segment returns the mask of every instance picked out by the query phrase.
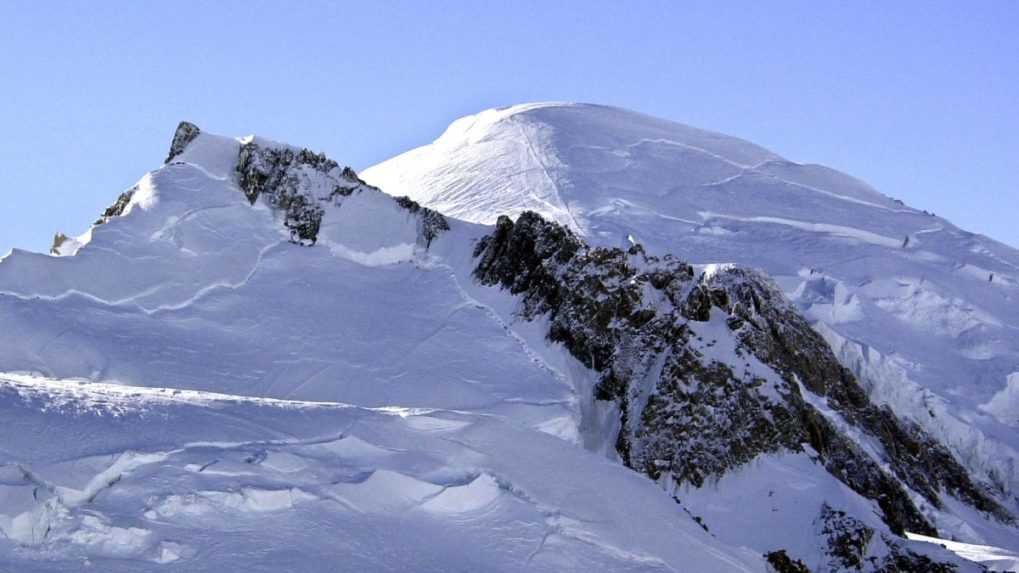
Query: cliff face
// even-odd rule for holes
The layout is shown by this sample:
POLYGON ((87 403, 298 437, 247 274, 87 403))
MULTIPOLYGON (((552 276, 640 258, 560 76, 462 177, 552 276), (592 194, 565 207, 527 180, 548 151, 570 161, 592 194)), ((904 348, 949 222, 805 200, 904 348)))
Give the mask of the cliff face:
MULTIPOLYGON (((879 507, 889 533, 936 531, 913 500, 919 498, 939 509, 946 493, 1007 524, 1013 519, 983 488, 974 483, 946 449, 915 426, 898 419, 890 410, 873 405, 850 372, 840 365, 828 346, 763 274, 737 266, 698 268, 672 258, 650 256, 637 244, 627 249, 589 247, 566 228, 527 211, 516 222, 500 217, 493 232, 477 244, 475 277, 484 284, 498 285, 521 297, 520 315, 525 319, 548 318, 548 339, 563 344, 576 359, 599 374, 598 399, 618 402, 623 419, 616 446, 622 462, 673 489, 688 483, 698 488, 764 455, 785 452, 805 453, 833 477, 879 507), (878 446, 868 453, 861 445, 861 437, 878 446)), ((852 538, 862 564, 875 531, 860 523, 856 534, 824 537, 833 552, 852 538)), ((886 549, 895 545, 887 535, 886 549)))

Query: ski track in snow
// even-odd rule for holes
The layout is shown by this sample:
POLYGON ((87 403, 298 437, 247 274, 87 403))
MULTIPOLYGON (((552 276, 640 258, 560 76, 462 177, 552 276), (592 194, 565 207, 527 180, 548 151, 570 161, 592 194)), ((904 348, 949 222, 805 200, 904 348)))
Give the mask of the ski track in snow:
POLYGON ((813 223, 769 216, 760 216, 744 217, 703 211, 699 213, 703 220, 722 219, 756 223, 764 223, 781 225, 807 231, 830 235, 839 238, 856 240, 875 245, 890 248, 900 248, 904 241, 851 227, 821 223, 813 223))
POLYGON ((552 209, 556 211, 564 211, 568 217, 574 228, 583 228, 573 214, 568 204, 562 198, 557 181, 552 177, 544 163, 534 149, 533 141, 523 128, 520 123, 514 123, 515 126, 521 138, 525 144, 531 159, 541 170, 555 195, 555 199, 560 204, 558 206, 543 199, 539 199, 542 203, 546 204, 552 209))
POLYGON ((743 168, 745 171, 717 181, 703 184, 702 186, 707 187, 720 186, 746 176, 748 172, 759 174, 787 185, 807 190, 839 200, 893 213, 902 213, 915 214, 917 210, 905 208, 898 209, 872 202, 843 195, 813 186, 792 181, 763 172, 757 171, 758 166, 748 167, 732 164, 743 168))
MULTIPOLYGON (((519 335, 513 329, 494 309, 471 296, 461 285, 456 272, 450 265, 433 261, 425 263, 428 267, 442 269, 446 271, 454 288, 465 304, 483 311, 488 318, 498 326, 511 338, 515 341, 525 355, 535 364, 539 366, 556 380, 575 393, 576 389, 567 377, 560 371, 549 364, 519 335)), ((536 403, 524 401, 518 398, 511 398, 506 401, 521 403, 534 404, 536 403)), ((562 404, 562 401, 544 401, 536 405, 562 404)), ((570 405, 575 407, 576 399, 569 401, 570 405)))

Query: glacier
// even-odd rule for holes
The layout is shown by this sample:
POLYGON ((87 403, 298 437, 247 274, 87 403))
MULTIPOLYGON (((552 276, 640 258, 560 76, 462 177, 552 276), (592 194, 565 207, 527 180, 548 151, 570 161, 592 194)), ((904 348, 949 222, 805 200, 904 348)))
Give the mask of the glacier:
MULTIPOLYGON (((583 447, 580 396, 563 359, 541 338, 509 327, 511 299, 470 279, 471 244, 486 228, 450 220, 451 229, 428 247, 420 238, 419 216, 377 190, 364 187, 324 214, 316 248, 294 243, 278 212, 262 202, 249 203, 233 174, 245 140, 200 133, 179 150, 168 164, 144 176, 111 216, 105 217, 61 257, 15 250, 0 261, 0 409, 0 570, 49 571, 88 568, 105 571, 331 571, 568 570, 671 571, 690 566, 713 571, 764 571, 758 553, 725 544, 704 533, 650 481, 583 447)), ((314 181, 344 180, 338 172, 314 181)), ((258 141, 272 150, 287 146, 258 141)))
MULTIPOLYGON (((165 165, 145 175, 84 233, 58 242, 50 254, 14 250, 0 260, 0 409, 0 570, 53 571, 90 567, 105 571, 437 571, 460 570, 767 571, 779 561, 764 554, 781 552, 819 572, 840 567, 818 545, 837 523, 874 536, 864 555, 873 562, 902 555, 966 571, 977 568, 933 544, 892 536, 875 501, 833 478, 810 448, 763 454, 700 487, 657 481, 622 465, 616 444, 621 428, 619 405, 598 398, 598 373, 548 337, 548 316, 522 316, 520 296, 477 278, 477 248, 496 232, 497 217, 535 211, 595 244, 668 251, 697 264, 690 270, 709 284, 744 266, 765 267, 877 402, 890 404, 948 444, 975 476, 1011 496, 1011 454, 1007 422, 1015 402, 1002 384, 958 398, 917 374, 935 368, 907 350, 943 351, 968 334, 970 358, 1005 372, 1012 348, 1006 335, 989 344, 991 328, 1010 328, 996 305, 907 278, 943 261, 942 232, 923 226, 899 238, 888 220, 866 225, 837 216, 841 210, 871 209, 949 226, 823 168, 797 167, 752 144, 600 106, 530 104, 459 120, 447 132, 441 153, 428 146, 358 175, 312 152, 256 137, 220 137, 182 123, 165 165), (761 205, 735 200, 739 185, 791 180, 817 200, 769 210, 760 206, 783 189, 761 190, 761 205), (802 265, 796 257, 857 256, 860 248, 880 262, 863 287, 834 267, 802 265), (695 202, 698 180, 724 189, 706 202, 695 202), (899 338, 922 319, 933 325, 925 337, 899 338), (942 425, 918 419, 917 387, 931 413, 942 425), (867 343, 858 333, 875 321, 887 331, 867 343), (881 280, 878 271, 896 267, 882 257, 915 265, 881 280), (563 155, 559 137, 572 131, 577 155, 563 155), (658 172, 679 153, 682 170, 658 172), (676 186, 671 195, 651 184, 664 178, 676 186), (564 174, 582 172, 588 178, 567 184, 564 174), (678 204, 671 210, 654 205, 653 197, 678 204)), ((913 501, 942 537, 955 537, 958 551, 1000 569, 1010 567, 1016 529, 948 495, 939 509, 911 491, 913 501)), ((772 394, 780 379, 771 366, 745 358, 718 307, 691 326, 693 351, 713 361, 747 366, 772 394)), ((984 252, 953 271, 976 283, 988 268, 994 292, 1011 297, 1008 247, 972 237, 984 252)), ((885 463, 881 446, 839 418, 824 397, 802 390, 806 400, 875 462, 885 463)))
MULTIPOLYGON (((459 218, 480 223, 493 223, 499 215, 534 211, 570 227, 593 243, 623 247, 634 239, 655 253, 671 253, 692 263, 734 263, 764 270, 775 279, 867 388, 873 400, 888 405, 947 444, 966 466, 1015 503, 1019 477, 1019 414, 1014 396, 1019 360, 1019 250, 958 228, 944 219, 888 197, 859 180, 823 166, 795 163, 750 142, 617 108, 588 104, 547 102, 492 109, 454 121, 437 140, 362 171, 364 180, 459 218)), ((988 542, 977 532, 960 530, 954 533, 970 543, 988 542)))

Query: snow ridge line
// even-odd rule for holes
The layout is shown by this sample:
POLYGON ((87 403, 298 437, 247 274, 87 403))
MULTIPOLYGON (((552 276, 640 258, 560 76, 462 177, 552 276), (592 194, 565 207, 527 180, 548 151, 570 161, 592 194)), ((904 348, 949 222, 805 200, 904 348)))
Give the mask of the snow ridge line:
POLYGON ((200 289, 193 295, 180 303, 163 305, 150 309, 143 306, 134 301, 160 291, 162 286, 151 287, 140 292, 124 298, 111 301, 102 298, 90 293, 75 289, 71 289, 56 295, 27 295, 11 291, 0 291, 0 296, 6 296, 29 302, 34 301, 59 302, 76 296, 104 306, 115 307, 131 307, 145 314, 150 316, 163 312, 181 310, 192 305, 212 292, 220 289, 235 290, 242 288, 255 276, 265 256, 276 247, 287 243, 281 240, 263 247, 258 254, 252 268, 243 279, 235 283, 227 282, 219 282, 208 285, 200 289))
POLYGON ((236 283, 223 282, 215 283, 202 288, 188 299, 180 303, 173 305, 162 305, 150 311, 143 308, 142 311, 149 315, 153 315, 161 312, 181 310, 190 306, 212 292, 220 289, 235 290, 242 288, 253 278, 259 269, 265 256, 272 250, 281 245, 287 245, 286 241, 282 240, 272 243, 262 248, 257 255, 256 260, 248 274, 240 281, 236 283))
POLYGON ((669 139, 662 138, 650 139, 646 138, 628 145, 627 148, 632 148, 647 143, 655 143, 675 146, 701 153, 712 158, 716 159, 741 170, 740 173, 724 178, 718 181, 703 184, 703 186, 709 187, 723 184, 745 176, 749 173, 753 173, 765 176, 789 185, 802 188, 841 200, 895 213, 917 213, 915 209, 898 209, 840 194, 806 184, 796 182, 764 172, 760 168, 776 160, 767 160, 755 165, 742 164, 697 146, 669 139))
MULTIPOLYGON (((440 268, 446 271, 454 287, 464 303, 483 311, 493 322, 504 330, 508 336, 517 342, 524 354, 534 363, 547 372, 554 378, 568 388, 575 394, 577 390, 564 374, 549 364, 520 336, 512 328, 492 307, 474 298, 464 289, 456 275, 456 271, 449 264, 430 262, 426 263, 433 268, 440 268)), ((571 406, 576 406, 575 399, 571 402, 571 406)))

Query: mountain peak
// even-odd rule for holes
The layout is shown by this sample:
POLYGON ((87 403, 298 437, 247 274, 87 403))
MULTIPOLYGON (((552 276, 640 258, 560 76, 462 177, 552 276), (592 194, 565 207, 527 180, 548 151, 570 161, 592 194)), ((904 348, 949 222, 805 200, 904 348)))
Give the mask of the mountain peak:
POLYGON ((168 163, 181 153, 201 132, 200 128, 196 125, 187 121, 182 121, 178 124, 173 137, 168 155, 164 163, 168 163))
POLYGON ((655 117, 628 109, 595 103, 549 101, 524 103, 504 107, 487 109, 476 114, 466 116, 454 121, 436 143, 463 139, 482 138, 490 132, 516 123, 538 125, 566 134, 575 134, 579 136, 638 141, 642 138, 653 139, 665 139, 704 149, 737 162, 755 164, 770 160, 782 160, 779 156, 761 147, 734 137, 655 117))
MULTIPOLYGON (((599 209, 618 206, 617 198, 635 205, 681 198, 676 189, 717 183, 745 172, 752 175, 792 164, 771 151, 741 139, 615 107, 585 103, 539 102, 487 110, 455 120, 434 143, 417 148, 363 172, 366 181, 396 194, 406 194, 445 213, 474 222, 492 224, 501 213, 513 216, 532 209, 593 238, 600 236, 596 216, 599 209)), ((847 192, 888 201, 856 181, 847 192)), ((698 211, 718 211, 695 203, 685 210, 695 219, 698 211)))
MULTIPOLYGON (((902 538, 908 532, 1014 546, 1009 466, 982 466, 938 443, 932 431, 956 428, 944 404, 917 391, 906 361, 865 362, 898 350, 931 372, 941 365, 922 352, 938 340, 895 328, 902 315, 940 318, 945 331, 981 318, 969 305, 940 309, 932 285, 952 285, 931 261, 950 257, 941 232, 928 229, 897 240, 898 226, 932 223, 931 217, 869 195, 827 173, 790 163, 748 142, 615 108, 585 104, 539 103, 488 111, 462 120, 419 158, 427 176, 410 182, 480 216, 498 215, 495 228, 461 223, 406 198, 386 195, 322 153, 257 138, 218 137, 183 121, 174 134, 167 162, 122 194, 83 238, 56 237, 53 257, 19 252, 0 261, 0 408, 10 428, 47 428, 45 437, 16 431, 0 453, 0 555, 80 563, 83 556, 133 569, 201 556, 200 568, 249 569, 268 555, 307 571, 342 559, 356 569, 649 570, 764 571, 767 562, 786 570, 971 571, 944 550, 902 538), (890 385, 922 398, 923 405, 895 403, 901 417, 885 407, 890 385), (689 264, 707 259, 777 268, 776 281, 738 264, 689 264), (287 525, 279 531, 236 526, 268 517, 287 525), (870 345, 860 357, 847 352, 858 338, 870 345), (915 424, 927 414, 937 421, 927 433, 915 424), (807 321, 825 313, 832 319, 816 329, 807 321), (835 269, 784 269, 837 262, 835 269)), ((985 307, 1012 278, 1000 265, 992 282, 980 280, 985 307)), ((1008 417, 1012 403, 1002 399, 993 412, 1008 417)), ((959 361, 947 348, 946 371, 959 361)), ((1009 340, 988 329, 985 341, 1009 340)))
POLYGON ((423 204, 457 218, 488 224, 532 210, 570 228, 590 243, 627 248, 635 240, 653 254, 669 253, 693 263, 731 263, 765 270, 836 351, 837 359, 852 370, 874 401, 888 407, 952 447, 952 454, 967 465, 977 479, 1009 495, 1019 490, 1019 403, 1011 399, 1019 372, 1019 341, 1014 334, 1019 318, 1019 251, 959 229, 947 221, 882 194, 860 180, 827 167, 793 162, 751 142, 622 109, 588 104, 535 103, 485 111, 455 121, 434 143, 419 147, 363 171, 361 177, 391 193, 406 194, 423 204))

